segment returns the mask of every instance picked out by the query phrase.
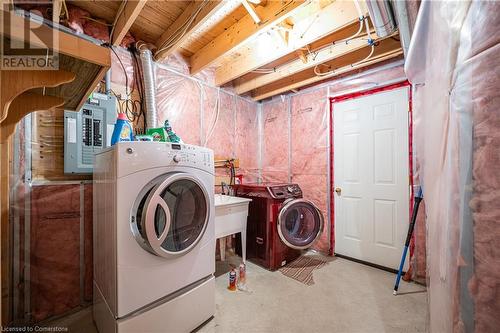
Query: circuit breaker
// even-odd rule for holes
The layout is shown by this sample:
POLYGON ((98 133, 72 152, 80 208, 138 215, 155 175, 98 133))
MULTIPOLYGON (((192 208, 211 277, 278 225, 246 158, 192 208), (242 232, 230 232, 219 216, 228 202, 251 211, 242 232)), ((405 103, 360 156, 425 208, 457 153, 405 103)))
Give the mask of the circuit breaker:
POLYGON ((93 158, 94 154, 111 145, 111 137, 117 117, 116 106, 116 97, 94 93, 90 99, 84 104, 81 110, 77 112, 69 111, 64 111, 64 173, 87 174, 93 172, 93 158))

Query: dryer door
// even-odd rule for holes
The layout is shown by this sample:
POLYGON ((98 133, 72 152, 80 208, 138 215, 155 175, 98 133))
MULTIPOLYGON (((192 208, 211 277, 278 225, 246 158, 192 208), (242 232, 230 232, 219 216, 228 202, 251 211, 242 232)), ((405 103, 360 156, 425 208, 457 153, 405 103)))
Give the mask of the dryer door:
POLYGON ((296 199, 285 202, 285 203, 279 214, 277 226, 279 235, 282 241, 288 246, 294 249, 305 249, 313 245, 315 241, 319 238, 323 230, 324 224, 324 219, 319 209, 310 201, 303 199, 296 199))
POLYGON ((210 213, 210 202, 207 190, 201 182, 194 177, 184 173, 173 173, 156 178, 145 187, 137 200, 132 212, 132 228, 136 239, 143 248, 156 255, 168 258, 176 257, 185 254, 195 247, 201 239, 208 225, 210 213))

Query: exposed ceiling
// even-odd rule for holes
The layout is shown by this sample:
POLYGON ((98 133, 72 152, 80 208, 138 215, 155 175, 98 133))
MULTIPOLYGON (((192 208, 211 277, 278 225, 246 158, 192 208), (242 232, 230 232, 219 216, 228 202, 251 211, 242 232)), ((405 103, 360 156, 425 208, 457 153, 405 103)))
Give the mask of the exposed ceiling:
MULTIPOLYGON (((379 39, 369 23, 369 31, 374 44, 369 46, 366 26, 359 19, 359 15, 354 1, 315 0, 309 1, 287 0, 235 0, 157 1, 153 0, 97 1, 67 0, 66 2, 83 8, 94 16, 115 24, 114 44, 118 45, 128 29, 138 39, 156 45, 155 59, 162 59, 175 52, 179 52, 189 63, 193 75, 207 68, 215 68, 216 85, 233 85, 239 94, 249 94, 256 100, 260 100, 321 81, 350 71, 401 56, 402 52, 398 34, 379 39)), ((359 0, 362 15, 368 16, 364 1, 359 0)), ((54 0, 54 4, 63 0, 54 0)))

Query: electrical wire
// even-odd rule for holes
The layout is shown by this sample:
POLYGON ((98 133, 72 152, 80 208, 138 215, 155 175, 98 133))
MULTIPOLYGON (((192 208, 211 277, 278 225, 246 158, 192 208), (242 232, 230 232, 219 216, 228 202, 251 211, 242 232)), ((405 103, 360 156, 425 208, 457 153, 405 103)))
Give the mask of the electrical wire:
POLYGON ((364 20, 367 20, 367 18, 361 17, 359 21, 360 23, 359 28, 357 32, 351 36, 340 40, 333 41, 332 44, 335 45, 344 42, 347 44, 350 41, 355 38, 360 34, 363 29, 364 25, 364 20))
POLYGON ((352 67, 353 67, 360 64, 365 62, 371 58, 374 52, 375 48, 375 43, 372 43, 371 46, 371 51, 367 57, 361 60, 350 65, 352 67))
POLYGON ((122 4, 119 9, 119 12, 116 14, 115 19, 112 25, 112 27, 110 33, 110 43, 113 39, 113 36, 115 28, 117 22, 119 17, 120 17, 123 12, 128 0, 124 0, 122 3, 122 4))
POLYGON ((203 8, 206 6, 209 0, 204 0, 199 6, 195 12, 190 16, 186 22, 175 30, 172 34, 170 38, 165 41, 155 53, 158 54, 162 51, 169 49, 174 45, 181 39, 184 37, 187 31, 203 8), (182 31, 179 35, 179 33, 182 29, 182 31))
POLYGON ((109 24, 105 22, 101 21, 98 20, 87 16, 84 16, 86 17, 82 17, 85 18, 87 20, 89 20, 97 23, 102 25, 109 26, 113 27, 113 24, 109 24))
MULTIPOLYGON (((125 114, 128 120, 133 123, 139 123, 142 117, 143 127, 145 130, 147 126, 145 114, 144 97, 144 90, 143 83, 141 79, 142 71, 136 54, 135 49, 130 49, 133 69, 134 80, 131 89, 129 87, 129 78, 124 64, 113 46, 108 44, 104 44, 109 47, 117 58, 123 71, 125 78, 125 100, 122 95, 121 98, 112 90, 111 91, 118 101, 119 112, 125 114), (132 96, 136 89, 136 86, 139 97, 139 99, 132 99, 132 96)), ((136 128, 136 134, 140 134, 137 130, 136 128)))
MULTIPOLYGON (((370 59, 374 52, 375 47, 379 43, 375 43, 372 38, 369 27, 368 18, 363 15, 361 8, 358 1, 354 0, 354 2, 359 18, 360 26, 356 34, 352 36, 342 40, 338 41, 334 41, 333 44, 341 42, 346 42, 346 43, 356 37, 361 33, 363 26, 363 22, 366 29, 367 43, 371 46, 371 50, 368 56, 360 61, 354 63, 349 66, 353 67, 360 64, 370 59)), ((313 70, 315 75, 320 77, 325 76, 332 75, 336 70, 331 70, 326 72, 322 72, 317 68, 321 65, 326 66, 328 65, 320 64, 315 66, 313 70)), ((320 49, 316 54, 321 51, 320 49)))
POLYGON ((327 72, 320 72, 318 69, 318 68, 320 65, 330 67, 330 66, 323 64, 319 64, 314 67, 314 74, 317 76, 325 76, 330 75, 334 73, 334 70, 331 70, 327 72))
POLYGON ((263 68, 260 68, 250 71, 254 73, 258 73, 267 74, 274 73, 276 72, 276 68, 270 69, 263 68))
POLYGON ((214 131, 219 118, 220 110, 220 88, 217 88, 217 95, 216 104, 215 102, 214 110, 216 113, 215 119, 207 135, 204 143, 203 146, 206 146, 214 131))
POLYGON ((66 17, 66 20, 69 21, 69 13, 66 2, 65 0, 62 0, 62 6, 64 9, 64 13, 66 17))
POLYGON ((121 59, 118 55, 113 46, 113 45, 110 44, 106 45, 110 48, 117 58, 123 70, 125 77, 125 81, 126 97, 128 98, 130 95, 128 81, 128 77, 127 72, 123 63, 121 59))

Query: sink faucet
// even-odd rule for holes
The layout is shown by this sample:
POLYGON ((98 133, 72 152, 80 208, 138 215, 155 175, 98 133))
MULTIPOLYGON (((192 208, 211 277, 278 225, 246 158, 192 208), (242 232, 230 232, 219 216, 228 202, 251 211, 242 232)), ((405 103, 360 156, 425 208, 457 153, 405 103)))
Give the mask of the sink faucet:
POLYGON ((221 182, 222 192, 223 195, 231 195, 231 189, 227 183, 223 182, 221 182), (227 193, 226 191, 227 189, 227 193))

